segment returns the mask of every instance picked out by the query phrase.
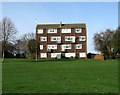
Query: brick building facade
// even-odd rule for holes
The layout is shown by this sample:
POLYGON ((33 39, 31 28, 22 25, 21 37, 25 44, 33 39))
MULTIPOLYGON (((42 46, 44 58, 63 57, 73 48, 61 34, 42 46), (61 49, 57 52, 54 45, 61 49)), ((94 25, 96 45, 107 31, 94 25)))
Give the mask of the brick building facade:
POLYGON ((69 57, 86 58, 87 48, 87 41, 86 30, 86 26, 83 22, 83 24, 65 24, 59 23, 61 24, 37 24, 36 29, 36 35, 37 51, 37 57, 40 58, 54 58, 69 57))

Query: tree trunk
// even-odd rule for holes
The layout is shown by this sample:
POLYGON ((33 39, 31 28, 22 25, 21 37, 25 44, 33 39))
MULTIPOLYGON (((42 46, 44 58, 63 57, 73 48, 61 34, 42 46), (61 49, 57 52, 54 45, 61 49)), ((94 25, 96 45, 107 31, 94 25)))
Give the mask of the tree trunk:
POLYGON ((3 63, 4 61, 4 50, 3 48, 2 60, 3 63))

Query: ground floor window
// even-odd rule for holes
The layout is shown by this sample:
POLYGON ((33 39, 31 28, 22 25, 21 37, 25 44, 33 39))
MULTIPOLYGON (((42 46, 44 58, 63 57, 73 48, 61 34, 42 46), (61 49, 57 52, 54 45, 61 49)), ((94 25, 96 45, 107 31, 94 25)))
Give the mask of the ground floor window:
POLYGON ((51 58, 61 58, 61 53, 51 53, 51 58))
POLYGON ((42 58, 47 58, 47 53, 41 53, 40 56, 42 58))
POLYGON ((77 55, 74 53, 65 53, 65 57, 75 57, 77 55))
POLYGON ((86 57, 86 53, 85 52, 81 52, 80 54, 79 52, 79 57, 82 58, 86 57))

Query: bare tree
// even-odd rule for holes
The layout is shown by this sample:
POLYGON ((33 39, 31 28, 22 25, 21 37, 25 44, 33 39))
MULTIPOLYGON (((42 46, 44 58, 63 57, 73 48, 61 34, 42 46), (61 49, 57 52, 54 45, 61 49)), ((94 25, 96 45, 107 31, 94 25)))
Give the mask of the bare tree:
POLYGON ((35 33, 34 33, 30 32, 32 33, 27 33, 23 35, 21 39, 28 42, 29 40, 34 39, 35 39, 35 33))
POLYGON ((4 17, 2 20, 1 24, 0 24, 2 29, 1 30, 1 38, 0 36, 2 43, 2 50, 3 54, 2 52, 3 59, 4 61, 4 53, 6 49, 6 45, 7 43, 12 41, 14 39, 14 35, 17 33, 16 26, 15 28, 14 23, 9 19, 11 18, 4 17))
POLYGON ((27 33, 22 35, 21 38, 16 41, 16 48, 20 50, 21 51, 28 52, 28 43, 31 39, 35 39, 35 33, 34 33, 30 32, 32 33, 27 33))
POLYGON ((0 58, 2 58, 2 22, 0 20, 0 58))
POLYGON ((109 29, 105 29, 107 30, 104 32, 94 34, 93 40, 94 39, 95 50, 99 51, 99 52, 103 53, 107 56, 110 56, 112 52, 112 38, 114 33, 115 32, 109 29))
POLYGON ((35 59, 36 57, 36 40, 34 39, 30 39, 32 40, 29 40, 27 45, 29 53, 31 59, 35 59))
POLYGON ((112 39, 114 49, 116 53, 120 54, 120 27, 118 27, 118 30, 117 28, 113 36, 113 41, 112 39))

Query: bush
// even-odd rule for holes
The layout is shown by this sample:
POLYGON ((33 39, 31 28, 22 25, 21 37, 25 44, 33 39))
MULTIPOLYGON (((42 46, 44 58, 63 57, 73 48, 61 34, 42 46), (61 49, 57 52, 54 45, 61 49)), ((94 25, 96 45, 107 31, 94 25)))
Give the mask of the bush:
POLYGON ((36 58, 36 54, 32 53, 30 54, 28 54, 27 57, 29 59, 35 59, 36 58))
POLYGON ((120 59, 120 54, 117 54, 116 57, 116 59, 120 59))

